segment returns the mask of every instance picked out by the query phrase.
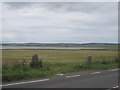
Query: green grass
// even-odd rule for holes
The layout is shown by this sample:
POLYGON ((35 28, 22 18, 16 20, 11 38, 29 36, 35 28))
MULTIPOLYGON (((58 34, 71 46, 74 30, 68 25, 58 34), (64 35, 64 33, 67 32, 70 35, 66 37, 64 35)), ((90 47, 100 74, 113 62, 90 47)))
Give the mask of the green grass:
POLYGON ((48 68, 39 69, 39 68, 34 69, 30 67, 26 67, 26 70, 22 69, 24 68, 18 67, 14 67, 10 68, 5 68, 7 69, 3 68, 2 74, 3 72, 2 76, 3 74, 2 80, 5 81, 17 80, 21 79, 25 79, 26 78, 27 79, 28 78, 43 77, 49 76, 54 74, 55 73, 51 70, 46 69, 48 68))
POLYGON ((114 50, 3 50, 2 52, 3 54, 2 61, 3 59, 2 80, 5 81, 17 80, 21 79, 34 78, 46 77, 57 74, 58 73, 67 73, 80 71, 97 70, 103 70, 107 69, 116 68, 118 67, 118 63, 115 62, 115 60, 118 56, 118 51, 114 50), (38 66, 38 68, 31 68, 30 65, 31 59, 33 54, 38 54, 39 58, 42 58, 43 63, 43 67, 41 70, 38 66), (90 54, 92 57, 92 61, 91 65, 88 64, 87 59, 87 58, 90 54), (26 62, 26 64, 24 66, 22 63, 24 59, 26 62), (103 57, 106 61, 106 64, 103 64, 103 57))

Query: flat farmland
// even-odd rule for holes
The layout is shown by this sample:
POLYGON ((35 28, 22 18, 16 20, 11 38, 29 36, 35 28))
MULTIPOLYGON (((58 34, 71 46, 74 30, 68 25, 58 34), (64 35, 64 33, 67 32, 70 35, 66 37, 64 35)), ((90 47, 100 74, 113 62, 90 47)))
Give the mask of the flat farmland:
POLYGON ((35 78, 36 77, 43 77, 53 75, 59 73, 67 73, 80 71, 87 70, 97 70, 115 68, 117 67, 118 52, 117 50, 33 50, 29 49, 29 50, 20 49, 12 50, 2 50, 2 55, 3 73, 3 81, 15 79, 21 79, 31 77, 35 78), (40 60, 41 59, 42 59, 43 67, 42 69, 36 68, 35 69, 30 67, 31 60, 33 55, 34 55, 37 54, 40 60), (25 61, 26 67, 27 68, 25 71, 20 68, 23 61, 25 61), (91 56, 92 58, 92 60, 91 65, 88 65, 87 60, 88 60, 88 56, 91 56), (16 68, 15 68, 17 64, 21 65, 16 68), (7 73, 12 73, 11 75, 7 73), (21 73, 23 74, 18 74, 21 73), (105 65, 104 63, 105 61, 105 65))
POLYGON ((44 62, 45 61, 53 63, 59 62, 64 63, 75 62, 73 63, 81 62, 87 60, 88 55, 89 56, 92 56, 93 60, 95 60, 105 58, 109 60, 110 60, 117 57, 118 55, 118 51, 112 50, 4 50, 2 51, 3 65, 6 62, 15 62, 16 60, 18 61, 22 61, 20 60, 26 59, 28 62, 31 61, 32 56, 35 54, 36 54, 40 57, 38 58, 42 58, 44 62))

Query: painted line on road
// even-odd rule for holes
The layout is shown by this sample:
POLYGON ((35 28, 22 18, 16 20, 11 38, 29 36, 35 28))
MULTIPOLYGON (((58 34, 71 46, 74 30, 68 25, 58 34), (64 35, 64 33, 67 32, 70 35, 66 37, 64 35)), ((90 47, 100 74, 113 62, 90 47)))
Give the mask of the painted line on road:
POLYGON ((98 74, 102 72, 92 72, 94 73, 90 73, 93 74, 98 74))
POLYGON ((119 69, 111 69, 113 70, 108 70, 111 71, 117 71, 119 69))
POLYGON ((38 82, 41 82, 51 80, 49 79, 44 79, 40 80, 32 81, 25 82, 15 83, 2 85, 4 87, 5 86, 9 86, 22 84, 26 84, 38 82))
POLYGON ((57 74, 58 76, 62 76, 64 74, 57 74))
POLYGON ((114 86, 116 87, 112 87, 114 88, 118 88, 120 86, 114 86))
POLYGON ((70 76, 66 76, 65 78, 77 77, 81 76, 79 75, 74 75, 70 76))

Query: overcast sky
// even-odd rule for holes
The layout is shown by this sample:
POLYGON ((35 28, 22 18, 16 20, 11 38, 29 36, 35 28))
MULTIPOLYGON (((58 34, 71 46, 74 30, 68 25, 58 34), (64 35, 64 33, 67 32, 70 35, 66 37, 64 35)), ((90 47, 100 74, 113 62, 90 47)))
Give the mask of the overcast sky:
POLYGON ((90 42, 99 43, 103 43, 101 42, 108 43, 112 43, 118 42, 118 3, 110 3, 106 2, 108 3, 83 2, 75 2, 77 3, 69 2, 57 3, 53 2, 49 3, 50 2, 41 3, 43 2, 32 3, 34 2, 28 3, 29 2, 25 3, 20 2, 18 3, 12 2, 8 2, 3 4, 3 42, 14 42, 14 43, 19 42, 23 42, 44 43, 92 43, 90 42))

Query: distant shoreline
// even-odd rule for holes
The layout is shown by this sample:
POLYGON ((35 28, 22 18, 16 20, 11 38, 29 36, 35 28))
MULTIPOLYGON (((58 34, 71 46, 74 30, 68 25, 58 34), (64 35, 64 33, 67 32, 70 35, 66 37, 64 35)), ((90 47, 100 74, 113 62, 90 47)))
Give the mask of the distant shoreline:
POLYGON ((82 44, 68 43, 50 43, 52 44, 48 43, 50 44, 42 43, 18 43, 14 44, 16 43, 12 43, 10 44, 3 44, 0 46, 1 48, 0 49, 4 49, 2 50, 7 49, 36 49, 40 50, 38 49, 43 50, 48 50, 46 49, 51 50, 99 50, 114 49, 118 49, 118 44, 108 43, 86 43, 82 44))
POLYGON ((10 49, 14 49, 12 50, 17 49, 32 49, 45 50, 105 50, 109 48, 96 47, 47 47, 33 46, 2 46, 2 50, 10 49))

